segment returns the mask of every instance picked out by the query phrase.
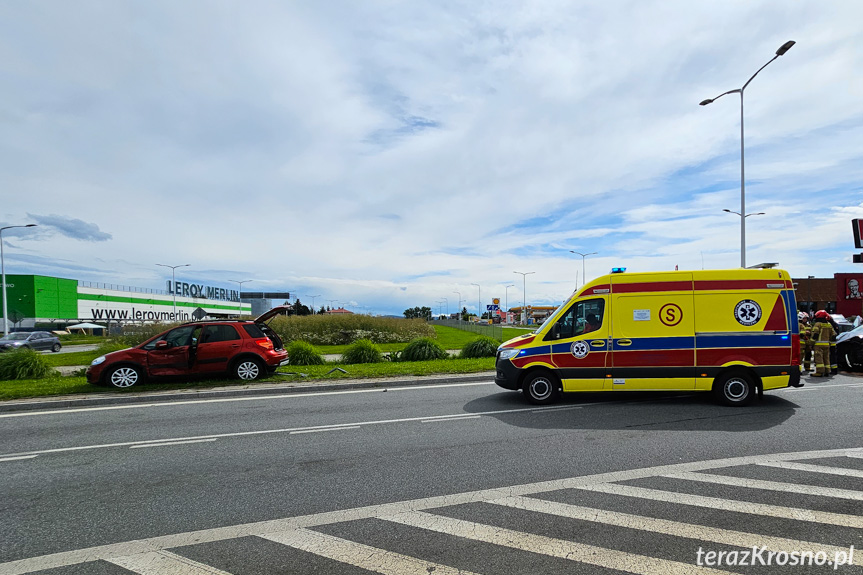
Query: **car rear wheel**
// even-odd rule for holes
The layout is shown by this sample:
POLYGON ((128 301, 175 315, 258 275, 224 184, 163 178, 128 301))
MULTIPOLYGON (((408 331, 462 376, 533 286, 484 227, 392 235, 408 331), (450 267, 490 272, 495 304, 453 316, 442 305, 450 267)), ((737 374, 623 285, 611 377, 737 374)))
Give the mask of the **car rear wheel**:
POLYGON ((56 343, 51 347, 51 351, 55 353, 60 351, 61 347, 62 346, 58 343, 56 343))
POLYGON ((553 403, 558 397, 558 384, 556 378, 549 372, 542 370, 528 374, 525 380, 523 388, 525 395, 530 403, 537 405, 543 405, 553 403))
POLYGON ((141 382, 143 378, 141 370, 134 366, 117 366, 108 373, 105 380, 110 386, 118 388, 127 388, 135 385, 141 382))
POLYGON ((742 371, 731 371, 720 376, 714 383, 713 391, 718 400, 725 405, 732 406, 742 406, 749 405, 754 399, 757 392, 757 387, 753 382, 752 377, 748 374, 742 371))
POLYGON ((265 373, 265 368, 262 362, 259 360, 251 358, 242 358, 234 365, 233 374, 234 377, 241 380, 250 381, 261 378, 265 373))

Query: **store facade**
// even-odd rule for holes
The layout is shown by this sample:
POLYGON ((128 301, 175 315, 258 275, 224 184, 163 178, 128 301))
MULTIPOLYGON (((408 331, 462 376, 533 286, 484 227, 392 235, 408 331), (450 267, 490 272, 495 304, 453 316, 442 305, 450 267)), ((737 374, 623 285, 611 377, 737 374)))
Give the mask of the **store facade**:
POLYGON ((32 328, 38 325, 58 328, 66 324, 79 321, 124 323, 129 322, 166 322, 189 321, 205 317, 252 316, 252 304, 240 301, 240 293, 236 290, 196 283, 174 282, 168 281, 166 290, 132 287, 37 275, 12 275, 6 274, 7 306, 10 324, 17 328, 32 328))

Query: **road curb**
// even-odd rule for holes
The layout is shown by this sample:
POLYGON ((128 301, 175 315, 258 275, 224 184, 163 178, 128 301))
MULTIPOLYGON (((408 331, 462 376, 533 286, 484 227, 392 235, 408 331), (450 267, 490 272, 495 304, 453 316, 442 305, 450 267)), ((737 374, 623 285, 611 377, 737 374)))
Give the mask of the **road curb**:
POLYGON ((346 380, 335 382, 300 382, 270 383, 248 386, 229 386, 220 388, 183 390, 174 390, 163 392, 110 394, 63 396, 52 399, 39 398, 33 399, 10 400, 0 403, 0 413, 45 410, 61 408, 93 407, 129 404, 140 404, 187 400, 227 398, 245 396, 261 396, 345 390, 399 387, 467 382, 476 382, 494 380, 495 372, 489 371, 480 373, 425 376, 346 380))

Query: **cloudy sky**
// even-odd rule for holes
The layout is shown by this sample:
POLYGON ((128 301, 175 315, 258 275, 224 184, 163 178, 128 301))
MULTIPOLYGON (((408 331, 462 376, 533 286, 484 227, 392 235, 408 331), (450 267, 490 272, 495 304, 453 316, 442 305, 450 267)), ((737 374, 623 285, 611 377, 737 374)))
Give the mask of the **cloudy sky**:
POLYGON ((171 272, 154 264, 190 264, 176 279, 236 288, 230 280, 251 280, 244 290, 287 290, 309 304, 341 305, 358 312, 396 314, 417 305, 454 312, 459 302, 472 311, 496 297, 511 305, 527 303, 558 304, 583 282, 583 260, 588 280, 618 265, 634 271, 739 267, 741 218, 721 210, 740 211, 740 98, 732 93, 703 108, 698 102, 739 87, 789 39, 797 45, 762 71, 745 90, 746 200, 747 223, 747 265, 776 261, 795 277, 856 271, 850 219, 863 217, 863 2, 855 0, 752 1, 394 1, 31 1, 0 4, 0 226, 36 223, 36 228, 3 232, 6 273, 29 273, 162 289, 171 272), (583 259, 569 252, 598 252, 583 259))

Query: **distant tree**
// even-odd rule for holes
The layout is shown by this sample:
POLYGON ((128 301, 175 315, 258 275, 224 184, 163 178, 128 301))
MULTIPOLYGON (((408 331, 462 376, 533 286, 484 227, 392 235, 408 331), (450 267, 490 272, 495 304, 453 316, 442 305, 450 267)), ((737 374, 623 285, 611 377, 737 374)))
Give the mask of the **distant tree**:
POLYGON ((468 321, 470 316, 470 315, 464 306, 461 312, 461 319, 464 321, 468 321))
POLYGON ((309 307, 302 304, 298 297, 294 304, 294 313, 299 316, 311 315, 312 312, 309 307))
POLYGON ((425 306, 423 307, 416 306, 416 307, 407 309, 402 313, 408 319, 417 319, 415 318, 430 320, 432 317, 432 312, 431 308, 425 306))
POLYGON ((322 305, 320 309, 317 313, 320 314, 324 314, 326 311, 323 305, 322 305))

